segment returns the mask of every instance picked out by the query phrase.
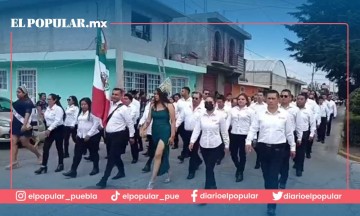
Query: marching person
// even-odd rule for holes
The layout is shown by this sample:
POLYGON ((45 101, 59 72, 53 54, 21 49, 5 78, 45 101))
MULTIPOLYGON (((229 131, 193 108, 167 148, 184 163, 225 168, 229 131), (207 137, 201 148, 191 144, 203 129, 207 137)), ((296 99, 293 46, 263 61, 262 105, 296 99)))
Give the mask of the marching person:
MULTIPOLYGON (((174 102, 173 104, 175 108, 175 111, 176 119, 178 119, 180 114, 178 110, 178 108, 177 104, 179 100, 181 97, 182 96, 178 93, 174 94, 172 98, 173 98, 174 102)), ((180 146, 178 146, 179 142, 179 131, 176 131, 176 132, 174 143, 174 147, 173 145, 172 149, 176 149, 180 146)))
MULTIPOLYGON (((252 149, 251 143, 259 131, 257 147, 258 147, 258 154, 265 184, 265 189, 278 189, 279 183, 279 175, 286 148, 286 145, 290 145, 291 156, 295 158, 295 153, 296 147, 294 139, 293 128, 291 118, 288 112, 278 107, 279 97, 279 93, 275 90, 269 90, 266 96, 266 100, 268 105, 266 110, 261 112, 257 112, 253 121, 246 139, 246 151, 251 153, 252 149)), ((276 204, 268 204, 268 215, 271 216, 275 215, 276 204)))
POLYGON ((226 97, 225 107, 228 107, 230 110, 232 107, 232 97, 233 99, 232 93, 228 93, 226 97))
POLYGON ((54 172, 60 172, 64 170, 64 166, 63 159, 64 159, 63 144, 64 120, 66 119, 66 115, 64 110, 60 102, 61 96, 54 94, 50 94, 48 97, 48 106, 44 114, 46 125, 46 129, 45 133, 47 137, 46 137, 43 149, 43 155, 42 166, 34 172, 37 174, 47 173, 47 165, 49 156, 49 152, 52 145, 55 140, 56 147, 58 154, 58 164, 57 168, 54 172))
POLYGON ((230 139, 230 147, 229 147, 232 159, 236 168, 235 178, 236 178, 235 182, 239 182, 243 181, 243 174, 245 167, 246 161, 245 140, 250 128, 251 122, 253 121, 255 112, 247 106, 251 103, 250 102, 247 95, 245 93, 241 93, 238 97, 238 106, 232 108, 229 115, 227 119, 227 128, 232 127, 229 135, 230 139))
POLYGON ((154 147, 155 151, 153 172, 152 173, 151 178, 148 184, 147 189, 153 189, 155 184, 155 180, 157 176, 166 175, 164 182, 169 184, 170 180, 170 174, 169 151, 170 145, 174 145, 175 131, 175 126, 176 122, 175 117, 175 109, 173 105, 168 102, 167 96, 167 92, 169 92, 169 88, 166 83, 162 83, 156 90, 154 94, 154 104, 151 106, 149 115, 147 120, 141 131, 143 136, 146 132, 152 121, 152 135, 154 147))
POLYGON ((80 163, 82 158, 83 152, 89 149, 91 159, 93 163, 93 169, 90 173, 89 176, 95 175, 99 173, 99 146, 101 135, 98 129, 101 121, 98 117, 94 116, 91 112, 91 106, 92 102, 91 102, 90 98, 84 98, 80 100, 81 111, 78 115, 77 120, 77 142, 75 142, 75 147, 73 161, 70 171, 62 174, 68 177, 75 178, 77 175, 77 168, 80 163))
POLYGON ((114 88, 112 92, 111 98, 112 102, 110 109, 109 114, 106 120, 105 133, 105 137, 106 141, 109 146, 109 155, 104 174, 102 178, 96 185, 98 187, 102 189, 107 187, 107 181, 110 176, 115 164, 118 169, 118 174, 111 179, 117 179, 125 177, 124 165, 122 160, 121 155, 125 153, 126 147, 128 143, 133 144, 134 142, 134 133, 135 135, 134 123, 131 117, 131 109, 124 104, 130 103, 123 98, 124 91, 119 88, 114 88), (121 101, 124 99, 124 103, 121 101))
MULTIPOLYGON (((290 90, 286 89, 283 89, 280 95, 280 101, 281 103, 280 108, 281 108, 287 111, 290 115, 292 123, 292 130, 295 137, 296 129, 296 118, 299 111, 299 108, 291 103, 292 101, 292 95, 290 90)), ((288 178, 289 172, 290 149, 290 148, 289 144, 288 146, 287 144, 286 147, 283 162, 281 167, 279 184, 279 188, 281 189, 285 189, 288 178)))
POLYGON ((213 96, 208 96, 205 101, 205 106, 206 112, 202 115, 198 121, 196 121, 195 127, 191 137, 189 147, 190 151, 195 151, 195 144, 201 133, 200 143, 200 147, 201 151, 206 167, 206 172, 205 189, 217 189, 216 181, 214 174, 214 168, 216 164, 217 160, 223 149, 221 145, 224 142, 226 150, 229 148, 229 139, 228 132, 226 126, 226 122, 222 114, 215 111, 215 100, 213 96))
POLYGON ((41 155, 38 151, 34 146, 30 144, 30 139, 32 136, 31 120, 30 118, 34 105, 28 95, 28 91, 23 85, 17 88, 16 92, 18 100, 15 101, 12 105, 12 121, 11 128, 12 138, 11 142, 12 154, 12 163, 5 168, 8 169, 14 169, 20 167, 18 160, 18 151, 19 145, 18 147, 19 140, 22 145, 36 155, 39 161, 41 160, 41 155))
MULTIPOLYGON (((181 91, 181 95, 182 97, 178 100, 177 105, 177 110, 175 110, 179 113, 181 113, 184 108, 187 107, 191 107, 192 105, 192 99, 190 96, 190 88, 188 87, 183 87, 181 91)), ((184 143, 183 144, 183 148, 181 153, 178 157, 181 163, 184 162, 184 159, 189 157, 190 155, 190 153, 188 147, 189 146, 184 143)), ((183 140, 187 138, 185 138, 184 129, 184 123, 182 123, 178 128, 177 132, 183 140)))
POLYGON ((134 123, 135 133, 135 143, 132 145, 130 145, 131 151, 132 159, 131 163, 133 164, 137 163, 139 156, 139 148, 138 141, 140 136, 139 134, 138 123, 138 119, 140 115, 140 108, 137 104, 138 102, 137 100, 133 98, 132 94, 128 93, 124 95, 125 100, 130 102, 130 104, 124 104, 126 105, 130 108, 131 112, 131 116, 134 123))
POLYGON ((39 102, 38 100, 36 104, 37 112, 37 113, 41 113, 43 115, 46 110, 46 109, 48 105, 46 101, 46 93, 39 93, 39 102))
POLYGON ((335 118, 336 118, 337 114, 337 109, 336 104, 332 99, 332 95, 329 94, 327 99, 327 103, 330 114, 330 116, 329 120, 327 124, 326 136, 330 136, 331 131, 332 119, 335 118))
MULTIPOLYGON (((185 131, 184 132, 185 138, 183 141, 184 145, 189 146, 190 140, 195 127, 196 122, 198 121, 200 117, 205 111, 205 107, 201 106, 200 103, 201 105, 202 94, 199 92, 193 92, 192 95, 192 106, 190 107, 184 107, 184 108, 180 114, 178 119, 176 121, 176 128, 178 128, 184 121, 184 127, 185 131)), ((199 142, 199 137, 194 144, 193 150, 190 153, 190 157, 187 180, 188 179, 192 179, 195 177, 195 173, 198 168, 202 163, 202 161, 198 153, 199 147, 200 147, 199 142)))
MULTIPOLYGON (((67 99, 68 105, 68 106, 66 110, 65 109, 66 117, 64 124, 64 158, 69 158, 69 142, 70 136, 71 136, 74 143, 76 142, 77 126, 77 117, 79 114, 79 106, 77 98, 75 96, 71 96, 67 99)), ((86 152, 86 148, 84 151, 86 152)))
MULTIPOLYGON (((262 113, 267 110, 267 103, 264 102, 264 93, 261 91, 259 91, 256 96, 256 100, 254 100, 254 103, 250 105, 250 109, 251 108, 257 113, 262 113)), ((260 160, 258 156, 257 145, 254 148, 255 151, 257 156, 256 157, 256 162, 255 169, 259 169, 260 167, 260 160)), ((253 138, 255 138, 255 142, 257 142, 256 139, 256 137, 253 138)))
POLYGON ((297 96, 297 104, 299 111, 296 119, 297 127, 298 125, 297 132, 297 143, 296 150, 297 154, 293 161, 295 162, 294 166, 296 170, 296 176, 301 177, 304 170, 304 160, 308 145, 310 145, 310 143, 314 138, 316 127, 316 120, 310 108, 305 106, 307 99, 307 95, 303 93, 297 96))
MULTIPOLYGON (((151 165, 155 154, 155 150, 152 135, 152 122, 151 122, 147 129, 146 137, 148 141, 148 150, 147 150, 149 158, 145 166, 142 170, 145 174, 146 173, 151 171, 151 165)), ((146 105, 143 116, 142 117, 139 122, 139 129, 141 129, 146 122, 147 119, 150 111, 150 107, 152 106, 154 102, 154 98, 151 98, 151 101, 146 105)))
POLYGON ((329 109, 328 108, 327 104, 324 103, 324 101, 323 97, 320 97, 319 99, 320 115, 321 121, 317 131, 318 133, 318 141, 324 144, 325 143, 325 139, 326 127, 328 121, 330 121, 330 116, 331 114, 329 109))
MULTIPOLYGON (((225 120, 226 122, 226 120, 230 114, 231 107, 229 107, 225 106, 225 104, 226 98, 222 95, 218 95, 216 98, 216 111, 222 113, 225 120)), ((223 150, 220 155, 218 160, 217 161, 217 165, 220 165, 222 160, 225 156, 225 147, 223 142, 222 145, 223 150)), ((229 130, 229 126, 227 129, 229 130)))

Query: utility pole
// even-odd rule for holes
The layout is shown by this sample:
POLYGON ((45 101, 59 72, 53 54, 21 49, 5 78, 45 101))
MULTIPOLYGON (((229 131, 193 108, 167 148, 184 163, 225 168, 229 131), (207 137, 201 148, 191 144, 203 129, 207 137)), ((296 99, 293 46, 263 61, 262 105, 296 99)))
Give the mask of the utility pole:
POLYGON ((312 90, 315 90, 314 85, 314 76, 316 72, 315 70, 315 66, 313 66, 313 70, 311 76, 312 74, 311 82, 312 90))

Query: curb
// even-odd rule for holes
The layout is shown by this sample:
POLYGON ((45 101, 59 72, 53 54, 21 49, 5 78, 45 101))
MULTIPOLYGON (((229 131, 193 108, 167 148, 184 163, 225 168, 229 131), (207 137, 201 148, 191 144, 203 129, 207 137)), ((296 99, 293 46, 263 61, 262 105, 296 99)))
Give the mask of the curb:
MULTIPOLYGON (((360 157, 349 154, 349 160, 355 161, 356 162, 360 162, 360 157)), ((339 155, 346 159, 347 159, 347 154, 348 156, 347 152, 341 149, 339 149, 338 154, 339 155)))

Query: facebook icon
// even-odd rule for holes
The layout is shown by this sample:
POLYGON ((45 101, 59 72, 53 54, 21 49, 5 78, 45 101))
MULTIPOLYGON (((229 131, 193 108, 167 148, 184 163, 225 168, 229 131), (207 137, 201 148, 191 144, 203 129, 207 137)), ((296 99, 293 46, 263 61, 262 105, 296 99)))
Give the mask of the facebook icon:
POLYGON ((196 202, 196 198, 198 195, 197 194, 198 190, 193 190, 192 194, 191 195, 192 199, 193 197, 193 202, 196 202))

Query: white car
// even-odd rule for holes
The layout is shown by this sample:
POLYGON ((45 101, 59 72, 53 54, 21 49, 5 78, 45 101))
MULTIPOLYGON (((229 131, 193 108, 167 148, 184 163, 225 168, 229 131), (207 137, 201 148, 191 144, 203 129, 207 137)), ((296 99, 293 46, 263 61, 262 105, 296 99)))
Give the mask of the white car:
POLYGON ((2 97, 0 97, 0 144, 9 143, 10 143, 10 126, 11 120, 10 115, 11 107, 11 103, 9 99, 2 97))

